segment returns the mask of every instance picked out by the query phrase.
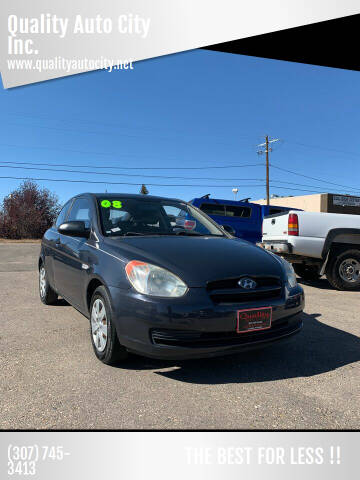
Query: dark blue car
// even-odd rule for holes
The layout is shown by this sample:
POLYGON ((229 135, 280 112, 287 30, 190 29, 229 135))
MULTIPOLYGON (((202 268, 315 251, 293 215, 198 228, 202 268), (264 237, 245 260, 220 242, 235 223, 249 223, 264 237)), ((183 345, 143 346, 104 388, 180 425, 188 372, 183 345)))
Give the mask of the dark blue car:
POLYGON ((255 244, 262 241, 262 223, 265 216, 276 214, 290 210, 290 208, 280 206, 268 205, 263 205, 249 202, 248 199, 241 201, 236 201, 212 198, 205 194, 205 196, 191 200, 190 203, 198 208, 215 220, 218 224, 223 226, 230 232, 237 237, 251 242, 255 244))
POLYGON ((90 319, 90 335, 95 353, 101 361, 110 364, 126 356, 129 351, 157 358, 182 359, 233 353, 246 349, 260 347, 298 332, 302 326, 301 313, 304 305, 304 296, 290 264, 280 258, 262 249, 233 237, 195 207, 180 200, 143 195, 86 193, 74 197, 65 204, 54 226, 48 230, 43 237, 39 262, 39 287, 41 301, 46 304, 55 303, 59 295, 90 319))

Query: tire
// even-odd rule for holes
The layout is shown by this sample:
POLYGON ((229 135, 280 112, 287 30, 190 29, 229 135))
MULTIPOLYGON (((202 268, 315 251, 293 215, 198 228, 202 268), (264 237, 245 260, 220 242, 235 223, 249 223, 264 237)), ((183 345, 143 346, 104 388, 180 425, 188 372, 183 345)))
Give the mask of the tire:
POLYGON ((92 344, 95 354, 99 360, 108 365, 112 365, 127 358, 128 354, 125 348, 120 343, 118 339, 116 329, 112 320, 112 310, 108 294, 104 286, 99 286, 93 294, 90 306, 90 335, 92 344))
POLYGON ((47 276, 45 267, 43 263, 41 263, 39 270, 39 292, 40 300, 46 305, 50 305, 54 303, 58 299, 58 295, 51 287, 47 279, 47 276))
POLYGON ((297 264, 293 264, 293 267, 297 275, 305 280, 310 281, 314 281, 319 280, 320 276, 319 273, 319 269, 317 266, 311 265, 297 264))
POLYGON ((349 290, 360 290, 360 250, 352 249, 341 252, 330 257, 326 270, 326 276, 329 282, 335 289, 344 291, 349 290))

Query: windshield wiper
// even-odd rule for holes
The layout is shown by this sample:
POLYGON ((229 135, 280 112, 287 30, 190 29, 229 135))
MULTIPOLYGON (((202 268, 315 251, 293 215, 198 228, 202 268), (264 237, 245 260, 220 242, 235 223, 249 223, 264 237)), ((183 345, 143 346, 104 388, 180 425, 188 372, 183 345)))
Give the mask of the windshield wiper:
POLYGON ((135 232, 129 231, 125 233, 116 235, 117 236, 181 236, 211 236, 222 237, 225 235, 208 234, 204 234, 202 233, 183 230, 178 230, 180 231, 172 232, 151 232, 147 233, 135 232))
POLYGON ((124 236, 142 236, 146 235, 146 234, 138 232, 135 232, 129 231, 121 235, 124 236))
POLYGON ((147 232, 149 233, 134 232, 130 231, 123 234, 120 236, 150 236, 169 235, 173 235, 173 233, 171 232, 147 232))
POLYGON ((175 235, 181 235, 198 236, 208 236, 208 234, 204 234, 197 232, 182 230, 180 230, 175 232, 174 231, 175 235))
POLYGON ((217 237, 225 237, 225 235, 219 234, 213 234, 209 233, 207 234, 196 232, 194 232, 182 230, 177 232, 176 231, 176 235, 180 235, 199 236, 204 236, 208 237, 212 236, 217 237))

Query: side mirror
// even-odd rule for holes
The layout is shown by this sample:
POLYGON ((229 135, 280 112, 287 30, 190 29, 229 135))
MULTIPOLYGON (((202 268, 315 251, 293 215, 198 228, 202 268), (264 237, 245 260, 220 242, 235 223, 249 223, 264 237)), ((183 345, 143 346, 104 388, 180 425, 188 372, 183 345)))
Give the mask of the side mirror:
POLYGON ((236 235, 235 229, 232 226, 228 225, 221 225, 222 229, 226 231, 228 233, 233 236, 237 236, 236 235))
POLYGON ((58 232, 64 235, 78 237, 89 238, 90 233, 90 229, 85 228, 85 222, 83 221, 70 221, 60 225, 58 228, 58 232))

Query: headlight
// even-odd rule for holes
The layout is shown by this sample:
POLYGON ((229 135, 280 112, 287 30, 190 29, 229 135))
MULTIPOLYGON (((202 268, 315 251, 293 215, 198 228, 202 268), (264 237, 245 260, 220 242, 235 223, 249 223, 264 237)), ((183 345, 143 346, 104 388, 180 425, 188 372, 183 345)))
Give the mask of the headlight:
POLYGON ((291 264, 284 259, 280 257, 282 261, 287 276, 287 280, 290 287, 295 287, 297 283, 296 275, 294 270, 291 264))
POLYGON ((178 277, 165 269, 156 266, 151 264, 139 261, 133 260, 126 265, 125 270, 128 278, 133 287, 140 293, 154 296, 165 297, 181 297, 187 292, 187 285, 178 277))
POLYGON ((292 288, 296 286, 297 285, 297 281, 295 272, 291 264, 282 257, 273 253, 274 252, 267 252, 277 259, 282 265, 284 268, 287 277, 287 281, 290 287, 292 288))

